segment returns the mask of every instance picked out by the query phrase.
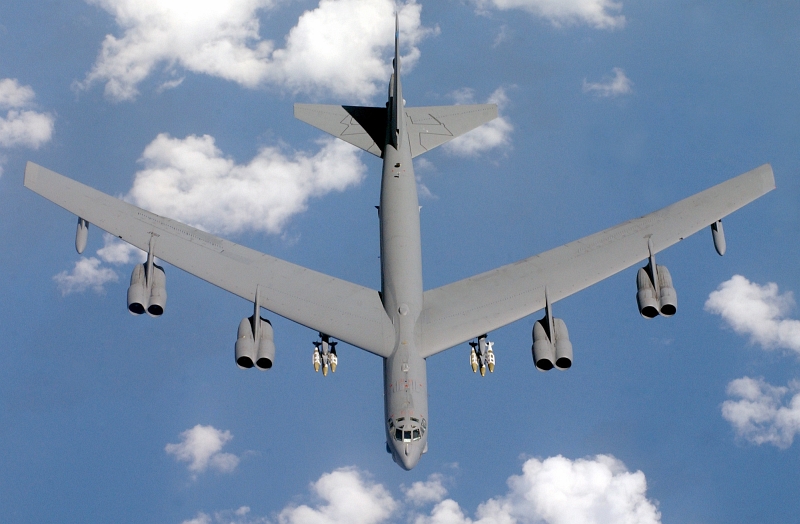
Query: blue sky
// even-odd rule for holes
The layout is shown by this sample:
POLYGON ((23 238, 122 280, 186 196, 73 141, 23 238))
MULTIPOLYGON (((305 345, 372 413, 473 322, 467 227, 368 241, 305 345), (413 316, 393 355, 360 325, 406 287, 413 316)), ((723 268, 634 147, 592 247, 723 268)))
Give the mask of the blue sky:
POLYGON ((301 265, 378 289, 379 161, 292 118, 293 102, 384 104, 391 58, 393 5, 383 0, 185 2, 178 0, 74 0, 55 3, 0 4, 0 228, 2 280, 0 288, 0 505, 3 522, 311 523, 618 522, 792 522, 800 509, 796 435, 800 430, 800 323, 792 292, 800 290, 797 144, 800 138, 800 9, 793 2, 678 2, 490 0, 403 3, 404 95, 409 106, 498 101, 502 119, 449 148, 440 148, 414 161, 420 188, 425 287, 432 288, 517 260, 652 211, 770 161, 779 189, 725 219, 728 253, 719 258, 705 230, 657 256, 671 271, 680 300, 677 316, 646 321, 635 310, 635 267, 554 305, 556 315, 566 321, 575 352, 573 369, 538 373, 530 357, 531 327, 539 313, 490 334, 499 361, 495 373, 483 378, 469 370, 467 344, 429 358, 430 450, 415 470, 404 473, 383 449, 381 359, 350 347, 340 347, 340 367, 325 379, 310 366, 315 332, 274 316, 277 364, 267 373, 239 370, 232 356, 238 322, 253 311, 250 304, 167 265, 169 301, 162 319, 132 317, 125 309, 126 282, 138 255, 92 228, 83 258, 74 251, 75 217, 21 187, 27 159, 132 202, 301 265))

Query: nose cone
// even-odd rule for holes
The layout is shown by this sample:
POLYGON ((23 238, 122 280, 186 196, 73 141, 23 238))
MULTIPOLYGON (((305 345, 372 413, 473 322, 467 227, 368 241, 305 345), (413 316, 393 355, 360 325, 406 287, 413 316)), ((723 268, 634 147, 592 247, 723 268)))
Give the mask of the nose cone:
POLYGON ((409 471, 417 465, 422 455, 423 447, 419 441, 408 443, 396 442, 394 448, 393 457, 396 463, 405 470, 409 471))

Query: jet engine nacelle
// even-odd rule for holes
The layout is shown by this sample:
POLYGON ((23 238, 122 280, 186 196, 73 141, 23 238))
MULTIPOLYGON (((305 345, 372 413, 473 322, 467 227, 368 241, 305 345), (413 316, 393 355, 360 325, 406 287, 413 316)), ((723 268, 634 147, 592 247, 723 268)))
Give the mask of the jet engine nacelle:
POLYGON ((639 269, 637 276, 637 301, 640 314, 646 318, 654 318, 660 314, 667 317, 674 315, 677 309, 677 295, 673 285, 671 276, 667 268, 661 265, 656 265, 656 280, 658 284, 658 291, 657 293, 650 272, 650 265, 639 269))
POLYGON ((146 310, 148 299, 144 264, 139 264, 134 267, 131 277, 130 284, 127 293, 127 298, 128 308, 131 314, 138 315, 143 314, 146 310))
POLYGON ((150 292, 149 303, 147 310, 148 314, 152 316, 159 316, 163 314, 166 303, 167 297, 165 286, 165 273, 163 268, 154 264, 153 267, 152 283, 150 292))
POLYGON ((573 350, 566 325, 562 319, 553 318, 553 325, 554 337, 550 337, 547 316, 534 323, 532 352, 535 365, 540 371, 547 371, 555 367, 563 371, 571 367, 573 356, 573 350))
POLYGON ((128 289, 127 296, 128 310, 135 315, 139 315, 146 312, 152 316, 159 316, 163 314, 165 308, 167 297, 165 286, 165 273, 162 267, 152 264, 152 275, 148 282, 146 266, 143 264, 139 264, 134 267, 131 278, 130 285, 128 289))
POLYGON ((256 330, 253 321, 255 316, 243 318, 239 326, 235 350, 235 357, 237 366, 244 369, 248 369, 255 366, 264 371, 272 367, 275 355, 274 334, 270 321, 259 316, 260 325, 258 331, 259 340, 257 344, 255 337, 256 330))

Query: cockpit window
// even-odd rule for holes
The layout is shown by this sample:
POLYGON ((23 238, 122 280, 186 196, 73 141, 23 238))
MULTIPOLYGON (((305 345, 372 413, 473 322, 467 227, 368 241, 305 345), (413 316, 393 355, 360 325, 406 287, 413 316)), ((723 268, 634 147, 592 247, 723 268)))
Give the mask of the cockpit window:
POLYGON ((426 429, 426 421, 424 418, 420 419, 413 417, 406 418, 400 417, 396 419, 388 419, 388 426, 389 434, 393 436, 395 440, 405 442, 419 441, 425 435, 426 429))

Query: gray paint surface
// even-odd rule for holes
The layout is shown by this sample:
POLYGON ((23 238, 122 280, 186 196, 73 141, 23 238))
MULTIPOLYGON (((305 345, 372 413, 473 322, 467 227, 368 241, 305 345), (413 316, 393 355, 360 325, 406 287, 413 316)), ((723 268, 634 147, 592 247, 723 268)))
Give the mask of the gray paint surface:
POLYGON ((29 162, 25 174, 25 186, 100 228, 146 251, 154 239, 154 256, 248 300, 255 301, 257 288, 261 305, 272 312, 384 358, 385 416, 387 446, 395 461, 405 469, 413 468, 427 449, 427 398, 426 357, 536 312, 545 306, 545 287, 551 303, 587 287, 648 257, 648 239, 657 253, 775 188, 771 167, 767 164, 663 209, 527 259, 423 293, 419 210, 412 158, 498 116, 495 105, 404 108, 396 34, 395 67, 385 108, 296 104, 295 116, 383 159, 380 214, 382 288, 381 293, 277 259, 134 206, 29 162))

